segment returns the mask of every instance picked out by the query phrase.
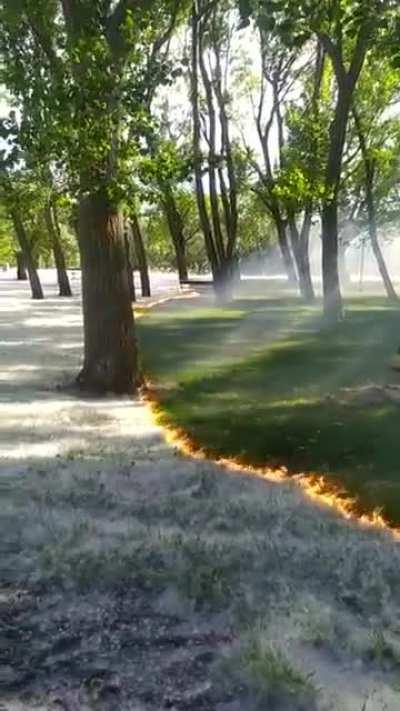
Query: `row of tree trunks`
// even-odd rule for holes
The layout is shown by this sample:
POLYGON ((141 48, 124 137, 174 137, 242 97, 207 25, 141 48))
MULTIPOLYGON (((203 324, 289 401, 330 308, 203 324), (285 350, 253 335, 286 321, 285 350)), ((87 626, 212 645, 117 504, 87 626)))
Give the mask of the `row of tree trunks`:
POLYGON ((43 291, 32 253, 30 242, 21 217, 17 209, 15 207, 10 214, 13 222, 15 233, 22 255, 22 259, 28 273, 32 297, 34 300, 40 300, 44 298, 43 291))
POLYGON ((60 297, 71 297, 72 293, 66 266, 64 254, 62 247, 59 226, 56 214, 52 205, 49 202, 44 209, 44 216, 47 229, 50 239, 55 262, 60 297))

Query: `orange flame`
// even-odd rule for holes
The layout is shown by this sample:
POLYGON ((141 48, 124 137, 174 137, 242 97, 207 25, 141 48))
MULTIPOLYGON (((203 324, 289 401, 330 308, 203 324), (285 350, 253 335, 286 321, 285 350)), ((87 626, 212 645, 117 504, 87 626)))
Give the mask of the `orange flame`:
POLYGON ((178 450, 182 455, 215 464, 222 468, 241 473, 245 473, 277 483, 293 481, 302 489, 307 498, 323 506, 331 508, 344 518, 365 527, 385 530, 396 540, 400 540, 400 528, 394 527, 389 524, 378 509, 371 512, 360 514, 357 508, 357 500, 353 498, 345 491, 333 486, 325 476, 301 473, 291 476, 285 467, 254 466, 233 457, 222 457, 216 458, 206 451, 182 429, 173 427, 165 423, 162 408, 156 396, 156 389, 147 382, 142 395, 143 399, 149 407, 156 424, 161 427, 166 441, 178 450))

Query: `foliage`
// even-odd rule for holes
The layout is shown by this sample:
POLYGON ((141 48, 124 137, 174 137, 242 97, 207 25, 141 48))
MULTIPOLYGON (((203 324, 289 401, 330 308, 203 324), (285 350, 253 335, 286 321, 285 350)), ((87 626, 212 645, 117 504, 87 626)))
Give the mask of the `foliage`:
POLYGON ((8 217, 7 212, 3 205, 0 204, 0 265, 9 264, 15 264, 15 256, 16 246, 12 226, 8 217))

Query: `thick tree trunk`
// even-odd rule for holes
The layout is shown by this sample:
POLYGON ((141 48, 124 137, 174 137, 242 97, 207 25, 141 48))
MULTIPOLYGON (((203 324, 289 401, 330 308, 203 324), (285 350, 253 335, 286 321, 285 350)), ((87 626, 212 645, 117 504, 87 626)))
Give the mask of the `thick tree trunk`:
POLYGON ((49 234, 56 267, 59 290, 59 297, 71 297, 72 293, 66 267, 65 259, 59 234, 58 225, 56 227, 56 219, 49 202, 44 209, 44 214, 47 230, 49 234))
POLYGON ((138 383, 137 360, 133 313, 130 295, 124 244, 122 215, 110 205, 106 197, 101 194, 95 194, 81 199, 79 207, 78 231, 82 274, 82 293, 85 343, 83 368, 78 377, 79 384, 86 390, 98 392, 133 393, 138 383))
POLYGON ((215 296, 217 304, 224 305, 232 301, 235 275, 235 266, 232 260, 226 260, 220 264, 218 269, 213 275, 215 296))
POLYGON ((136 301, 136 294, 133 267, 131 257, 131 247, 129 230, 129 226, 126 222, 124 230, 124 243, 126 259, 129 289, 132 303, 136 301))
POLYGON ((13 210, 11 214, 17 239, 20 247, 29 277, 32 298, 36 300, 40 300, 44 298, 42 287, 32 254, 30 244, 21 218, 17 210, 13 210))
POLYGON ((297 268, 299 283, 300 294, 306 303, 311 303, 314 299, 314 292, 311 277, 309 260, 308 255, 308 235, 304 229, 300 235, 294 216, 291 216, 288 221, 289 230, 291 238, 292 249, 295 259, 297 268))
POLYGON ((143 239, 140 225, 137 216, 133 214, 132 221, 132 230, 134 242, 136 259, 140 275, 142 297, 150 297, 151 293, 149 273, 146 253, 143 239))
POLYGON ((343 310, 340 286, 338 264, 338 225, 337 202, 335 198, 334 200, 326 201, 322 210, 322 265, 323 285, 324 315, 328 322, 338 322, 343 316, 343 310))
POLYGON ((334 118, 330 128, 330 140, 325 182, 325 196, 322 203, 321 217, 322 225, 322 268, 324 311, 324 316, 328 322, 339 321, 343 316, 343 307, 341 295, 338 261, 338 196, 342 164, 342 160, 348 120, 351 106, 352 95, 351 91, 346 84, 339 85, 338 95, 334 118))
POLYGON ((176 258, 176 264, 180 283, 188 280, 188 272, 186 254, 186 245, 184 233, 184 228, 182 218, 170 188, 167 186, 163 191, 163 195, 162 204, 167 221, 169 230, 175 250, 176 258))
POLYGON ((25 261, 23 253, 20 251, 18 251, 15 256, 16 256, 17 268, 17 280, 25 281, 28 280, 28 275, 27 273, 25 261))

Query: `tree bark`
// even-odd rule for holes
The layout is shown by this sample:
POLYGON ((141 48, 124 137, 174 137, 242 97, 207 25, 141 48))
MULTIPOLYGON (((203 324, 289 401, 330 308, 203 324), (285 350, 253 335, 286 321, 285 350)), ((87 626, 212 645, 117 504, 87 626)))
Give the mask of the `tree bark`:
MULTIPOLYGON (((300 292, 302 297, 306 303, 311 303, 314 299, 314 292, 311 277, 308 253, 308 247, 309 227, 304 224, 300 235, 294 216, 290 216, 288 222, 289 230, 291 238, 292 249, 296 263, 298 275, 300 292)), ((308 218, 305 215, 305 220, 308 218)))
POLYGON ((338 260, 338 195, 347 125, 350 110, 352 94, 349 89, 339 84, 337 101, 334 118, 330 130, 330 140, 325 182, 325 194, 322 204, 321 216, 322 226, 322 266, 324 313, 325 318, 330 322, 338 322, 343 316, 343 308, 340 287, 338 260))
POLYGON ((151 293, 149 273, 146 253, 143 239, 140 225, 137 216, 133 215, 131 224, 135 248, 135 253, 140 275, 142 297, 150 297, 151 293))
POLYGON ((293 285, 297 283, 297 278, 294 264, 288 241, 286 231, 285 224, 280 214, 275 213, 273 215, 277 231, 278 242, 281 253, 284 266, 288 279, 289 283, 293 285))
POLYGON ((162 205, 167 221, 169 230, 174 247, 176 256, 176 264, 180 283, 188 280, 188 272, 186 254, 186 245, 184 233, 184 228, 182 218, 171 190, 169 186, 162 187, 162 205))
POLYGON ((379 242, 377 224, 376 208, 374 192, 374 166, 370 157, 362 125, 361 119, 355 107, 353 105, 353 114, 357 133, 364 165, 365 177, 365 193, 368 218, 368 230, 372 248, 388 298, 392 301, 398 301, 398 297, 389 274, 387 267, 379 242))
POLYGON ((132 303, 136 301, 136 295, 134 275, 133 266, 131 258, 131 244, 129 232, 130 232, 129 225, 126 223, 124 227, 124 245, 126 258, 129 290, 132 303))
POLYGON ((17 280, 25 281, 28 280, 28 274, 27 274, 25 261, 23 253, 21 251, 17 251, 15 257, 16 255, 17 267, 17 280))
POLYGON ((44 298, 43 292, 39 276, 33 258, 30 243, 21 218, 17 210, 15 208, 11 214, 16 235, 29 276, 32 298, 36 300, 40 300, 44 298))
POLYGON ((310 263, 309 252, 310 233, 312 224, 312 204, 306 207, 303 218, 303 222, 300 234, 300 247, 302 251, 302 255, 304 267, 304 274, 306 298, 308 302, 313 302, 315 299, 315 294, 312 280, 310 263))
POLYGON ((204 238, 207 254, 214 280, 218 274, 218 256, 214 242, 211 224, 207 208, 202 177, 201 125, 200 112, 199 81, 199 20, 196 0, 193 0, 191 22, 192 34, 191 79, 191 95, 193 130, 193 154, 196 194, 200 223, 204 238))
POLYGON ((394 287, 390 276, 387 267, 379 242, 376 217, 375 203, 372 190, 368 187, 366 193, 368 216, 368 223, 369 235, 373 252, 378 265, 379 271, 389 300, 394 301, 398 301, 398 296, 394 287))
POLYGON ((56 217, 49 202, 44 209, 44 214, 47 230, 49 234, 56 267, 59 290, 59 297, 71 297, 72 293, 66 267, 65 259, 62 247, 58 225, 56 222, 56 217))
POLYGON ((328 322, 334 323, 339 321, 343 316, 342 300, 341 296, 338 265, 338 216, 337 199, 330 201, 326 201, 323 206, 322 215, 322 265, 323 285, 324 315, 328 322))
POLYGON ((366 16, 359 26, 350 63, 350 68, 346 70, 343 58, 342 47, 331 42, 325 33, 319 36, 322 45, 331 59, 337 82, 337 97, 334 118, 330 127, 330 137, 325 179, 325 193, 322 205, 322 266, 324 309, 324 315, 328 322, 336 322, 343 317, 343 309, 340 286, 338 263, 338 195, 339 191, 343 156, 347 127, 353 96, 366 56, 370 39, 371 24, 371 17, 366 16))
POLYGON ((234 260, 226 259, 221 262, 214 276, 214 287, 217 304, 222 305, 226 304, 232 301, 233 295, 234 280, 235 276, 234 269, 234 260))
POLYGON ((100 192, 81 199, 79 206, 78 229, 82 276, 82 292, 85 344, 83 369, 78 377, 78 383, 86 390, 98 392, 133 393, 138 383, 137 360, 133 313, 130 294, 124 245, 122 215, 112 207, 106 197, 100 192))

